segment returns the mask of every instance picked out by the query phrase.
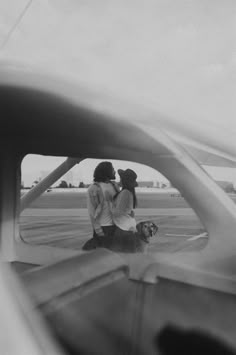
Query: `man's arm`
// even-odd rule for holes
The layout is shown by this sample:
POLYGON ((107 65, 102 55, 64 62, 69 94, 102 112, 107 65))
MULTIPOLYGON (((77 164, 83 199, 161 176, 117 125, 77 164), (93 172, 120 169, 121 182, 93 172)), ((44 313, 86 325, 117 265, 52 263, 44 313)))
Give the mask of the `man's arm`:
POLYGON ((87 195, 87 202, 88 210, 91 222, 94 230, 99 236, 103 236, 104 234, 101 226, 99 222, 98 223, 98 218, 102 211, 104 200, 103 194, 101 188, 95 184, 94 184, 89 187, 87 195))

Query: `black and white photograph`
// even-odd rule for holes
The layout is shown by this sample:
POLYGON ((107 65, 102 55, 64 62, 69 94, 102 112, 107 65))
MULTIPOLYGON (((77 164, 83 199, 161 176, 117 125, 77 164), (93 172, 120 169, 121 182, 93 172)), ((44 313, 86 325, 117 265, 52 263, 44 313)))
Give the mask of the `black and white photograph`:
POLYGON ((231 0, 0 0, 0 314, 0 355, 236 355, 236 56, 236 1, 231 0))

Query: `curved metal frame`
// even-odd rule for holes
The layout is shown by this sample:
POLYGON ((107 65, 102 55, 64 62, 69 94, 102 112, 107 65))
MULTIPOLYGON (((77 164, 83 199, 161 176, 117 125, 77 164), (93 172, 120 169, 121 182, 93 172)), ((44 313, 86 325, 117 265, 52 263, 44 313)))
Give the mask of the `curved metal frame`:
MULTIPOLYGON (((55 133, 55 139, 57 134, 63 134, 64 129, 63 122, 67 123, 67 133, 72 127, 71 140, 66 147, 65 142, 58 152, 65 149, 65 155, 84 158, 102 158, 128 160, 145 164, 156 169, 166 176, 181 193, 197 214, 210 235, 209 243, 203 251, 189 254, 183 253, 176 255, 158 255, 153 259, 166 264, 182 269, 197 271, 198 278, 207 272, 216 273, 231 282, 234 271, 234 253, 236 222, 236 208, 233 202, 186 151, 157 126, 155 129, 137 123, 135 119, 138 113, 141 121, 145 122, 144 110, 139 114, 137 107, 128 106, 119 102, 114 104, 108 100, 102 100, 101 95, 95 95, 79 89, 76 94, 77 100, 63 85, 63 96, 61 91, 62 85, 58 89, 56 85, 50 90, 46 84, 39 80, 40 89, 37 93, 40 102, 35 104, 34 111, 38 119, 42 118, 42 123, 45 127, 48 118, 51 130, 60 112, 64 107, 64 114, 60 118, 60 124, 55 133), (47 113, 47 109, 42 110, 42 102, 46 97, 50 112, 50 117, 44 117, 47 113), (87 135, 95 126, 96 134, 92 138, 87 135), (82 141, 78 141, 77 133, 82 141), (83 139, 87 136, 89 140, 83 139)), ((19 206, 19 180, 16 176, 16 172, 19 167, 19 156, 12 151, 6 150, 2 153, 1 167, 8 166, 2 174, 0 187, 3 198, 1 202, 1 227, 2 253, 5 260, 20 260, 29 262, 37 259, 38 263, 52 262, 59 257, 64 258, 64 251, 50 251, 40 250, 34 247, 35 252, 30 250, 17 239, 17 233, 6 223, 10 219, 17 223, 17 211, 6 212, 6 206, 19 206)), ((24 104, 31 105, 30 97, 27 103, 27 95, 31 95, 31 91, 26 91, 21 81, 21 85, 17 84, 18 92, 14 93, 20 102, 23 97, 18 95, 23 91, 24 104)), ((55 141, 51 143, 47 135, 46 145, 38 144, 38 154, 42 148, 42 155, 49 146, 51 151, 55 152, 55 141)), ((11 94, 9 88, 12 84, 7 86, 7 95, 11 94)), ((137 256, 132 256, 131 259, 139 260, 137 256)), ((29 149, 26 153, 35 153, 29 149)), ((18 114, 16 109, 12 114, 18 114)), ((173 277, 177 277, 174 270, 173 277)), ((38 127, 42 124, 37 122, 38 127)))

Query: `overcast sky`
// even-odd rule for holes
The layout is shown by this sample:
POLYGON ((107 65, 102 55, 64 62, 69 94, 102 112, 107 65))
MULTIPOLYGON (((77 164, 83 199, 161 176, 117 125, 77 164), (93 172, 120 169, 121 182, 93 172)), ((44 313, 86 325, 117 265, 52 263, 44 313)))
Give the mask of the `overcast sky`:
MULTIPOLYGON (((30 2, 26 0, 0 0, 0 64, 8 66, 15 62, 23 64, 28 68, 39 67, 49 72, 60 75, 87 86, 141 103, 164 114, 163 125, 166 116, 181 127, 187 127, 193 131, 209 132, 220 141, 224 137, 225 144, 230 144, 236 148, 236 13, 236 0, 118 0, 34 0, 30 2), (27 4, 30 5, 13 32, 11 30, 27 4)), ((31 174, 41 169, 41 159, 33 158, 24 164, 23 173, 31 174)), ((215 169, 214 173, 217 177, 234 179, 234 169, 215 169)), ((79 174, 84 174, 84 179, 89 179, 95 165, 89 162, 86 168, 81 166, 79 174)), ((154 177, 153 169, 145 170, 143 177, 154 177)), ((54 166, 58 159, 50 163, 45 159, 43 164, 54 166)))
MULTIPOLYGON (((31 186, 33 181, 41 176, 42 172, 48 171, 49 172, 51 171, 61 164, 67 158, 63 157, 48 157, 32 155, 28 155, 22 162, 22 179, 24 182, 25 186, 31 186)), ((139 164, 135 163, 116 160, 107 160, 112 162, 116 172, 118 168, 125 169, 130 168, 136 171, 139 180, 142 181, 152 180, 159 181, 168 181, 165 177, 155 170, 149 167, 139 164)), ((75 181, 77 184, 81 181, 88 183, 92 182, 93 178, 93 174, 94 170, 98 163, 102 161, 97 159, 86 159, 71 169, 74 176, 75 181)), ((119 179, 118 176, 117 174, 117 179, 119 179)), ((63 178, 59 179, 62 180, 63 178)))

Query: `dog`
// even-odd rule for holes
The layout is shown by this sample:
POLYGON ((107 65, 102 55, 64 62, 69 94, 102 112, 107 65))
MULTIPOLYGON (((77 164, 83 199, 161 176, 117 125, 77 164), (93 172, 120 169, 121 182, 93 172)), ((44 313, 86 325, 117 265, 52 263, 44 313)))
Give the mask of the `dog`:
POLYGON ((142 221, 137 224, 136 228, 138 232, 128 234, 124 236, 120 237, 112 236, 107 236, 92 238, 83 245, 82 250, 92 250, 101 247, 109 249, 116 252, 127 252, 131 253, 140 252, 145 252, 149 243, 151 238, 156 234, 158 230, 158 226, 154 222, 150 221, 142 221))
POLYGON ((148 244, 150 242, 150 238, 151 238, 157 233, 158 229, 158 227, 154 222, 150 221, 142 221, 144 222, 140 222, 136 225, 137 233, 136 233, 139 237, 143 242, 148 244))
POLYGON ((127 235, 123 235, 119 236, 119 233, 115 234, 112 240, 112 242, 109 248, 113 251, 117 252, 130 253, 143 253, 146 251, 151 238, 157 233, 158 229, 157 225, 151 221, 141 221, 136 226, 137 232, 133 233, 127 233, 127 235))

